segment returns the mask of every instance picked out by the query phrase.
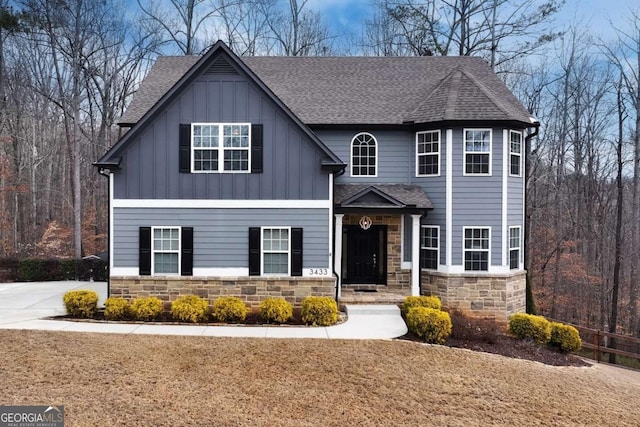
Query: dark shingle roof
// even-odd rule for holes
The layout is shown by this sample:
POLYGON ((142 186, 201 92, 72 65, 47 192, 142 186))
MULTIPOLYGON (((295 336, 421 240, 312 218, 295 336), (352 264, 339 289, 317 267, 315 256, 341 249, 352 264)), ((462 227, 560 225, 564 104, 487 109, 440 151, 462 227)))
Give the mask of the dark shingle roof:
POLYGON ((334 194, 334 204, 345 207, 351 206, 356 207, 383 208, 394 207, 398 208, 411 207, 419 209, 433 209, 432 203, 422 188, 416 185, 402 184, 336 184, 334 194), (391 201, 384 202, 381 198, 376 199, 368 196, 375 193, 385 196, 402 204, 393 206, 391 201))
MULTIPOLYGON (((426 123, 447 120, 510 120, 531 124, 531 116, 483 59, 472 57, 246 57, 241 60, 306 124, 400 124, 406 122, 426 123)), ((126 113, 120 118, 120 123, 131 124, 137 122, 144 114, 200 57, 186 56, 180 57, 160 57, 141 85, 126 113)))

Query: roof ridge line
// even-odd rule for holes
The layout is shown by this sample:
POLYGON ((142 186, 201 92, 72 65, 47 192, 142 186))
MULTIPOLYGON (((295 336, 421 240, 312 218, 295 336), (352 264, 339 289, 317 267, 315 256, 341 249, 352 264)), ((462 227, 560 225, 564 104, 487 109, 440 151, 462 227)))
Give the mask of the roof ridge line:
POLYGON ((473 82, 485 95, 486 97, 504 113, 508 116, 511 116, 511 110, 504 106, 500 101, 495 99, 495 94, 490 90, 481 82, 473 75, 466 70, 462 69, 461 72, 473 82))
POLYGON ((451 78, 450 79, 451 83, 447 98, 447 103, 445 109, 444 115, 444 119, 446 120, 452 117, 454 112, 455 112, 459 91, 462 72, 461 67, 457 66, 450 74, 451 78))

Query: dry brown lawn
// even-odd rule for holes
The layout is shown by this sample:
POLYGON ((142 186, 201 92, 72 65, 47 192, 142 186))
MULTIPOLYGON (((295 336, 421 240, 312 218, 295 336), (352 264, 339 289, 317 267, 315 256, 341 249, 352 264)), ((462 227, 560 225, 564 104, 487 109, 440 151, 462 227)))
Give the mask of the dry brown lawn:
POLYGON ((602 365, 585 368, 557 367, 466 350, 399 341, 288 340, 116 335, 28 331, 0 331, 0 404, 63 404, 65 408, 66 426, 244 426, 380 426, 417 425, 482 426, 639 425, 640 373, 602 365))

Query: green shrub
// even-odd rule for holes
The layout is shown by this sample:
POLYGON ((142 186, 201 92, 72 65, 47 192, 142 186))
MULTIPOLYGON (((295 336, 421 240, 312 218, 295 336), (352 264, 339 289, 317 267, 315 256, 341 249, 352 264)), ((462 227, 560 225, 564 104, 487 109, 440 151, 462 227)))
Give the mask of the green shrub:
POLYGON ((442 305, 440 299, 435 296, 407 296, 404 301, 401 308, 403 313, 406 315, 409 310, 414 307, 421 307, 430 308, 438 310, 442 310, 442 305))
POLYGON ((70 316, 82 318, 93 318, 97 311, 98 295, 95 291, 87 290, 79 290, 75 291, 69 291, 64 294, 63 299, 67 314, 70 316))
POLYGON ((551 322, 551 335, 549 344, 553 347, 555 347, 566 353, 579 351, 582 347, 582 342, 578 331, 575 327, 557 322, 551 322))
POLYGON ((131 313, 130 306, 129 302, 125 299, 120 297, 109 297, 105 302, 104 316, 106 320, 124 320, 130 317, 131 313))
POLYGON ((240 298, 230 296, 228 297, 221 297, 216 299, 212 305, 212 315, 215 320, 221 322, 229 322, 236 323, 243 322, 249 312, 248 308, 240 298))
POLYGON ((308 296, 302 300, 302 320, 305 324, 315 326, 327 326, 334 325, 338 320, 338 309, 336 301, 330 297, 314 296, 308 296))
POLYGON ((267 298, 260 303, 260 316, 262 320, 268 323, 280 323, 280 324, 288 322, 293 316, 293 307, 289 302, 282 298, 267 298))
POLYGON ((149 321, 156 319, 161 315, 164 309, 163 307, 163 303, 158 297, 142 297, 134 300, 131 306, 131 311, 133 316, 136 320, 149 321))
POLYGON ((516 313, 510 317, 508 328, 509 332, 518 339, 530 339, 538 343, 543 344, 548 343, 551 337, 551 326, 549 321, 543 317, 524 313, 516 313))
POLYGON ((195 295, 187 295, 177 298, 171 305, 171 314, 174 319, 178 321, 195 323, 205 321, 207 317, 207 312, 208 304, 207 300, 195 295))
POLYGON ((437 309, 418 306, 409 309, 406 316, 408 329, 412 333, 421 339, 428 343, 443 344, 452 331, 452 323, 448 313, 437 309))

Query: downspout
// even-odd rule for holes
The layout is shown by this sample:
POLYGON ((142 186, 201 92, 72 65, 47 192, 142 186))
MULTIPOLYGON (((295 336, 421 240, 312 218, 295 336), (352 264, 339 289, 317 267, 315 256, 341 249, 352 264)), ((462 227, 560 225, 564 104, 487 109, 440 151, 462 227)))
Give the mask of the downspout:
POLYGON ((532 295, 529 263, 528 238, 530 231, 530 220, 529 203, 526 190, 530 175, 530 140, 539 134, 540 123, 536 121, 533 124, 534 131, 524 138, 525 148, 524 146, 525 156, 525 166, 523 195, 524 201, 524 217, 525 239, 525 244, 523 245, 524 265, 526 272, 526 277, 525 296, 526 300, 525 305, 525 311, 530 314, 535 314, 535 307, 532 295))
MULTIPOLYGON (((111 297, 110 296, 110 273, 111 273, 108 269, 112 255, 111 252, 111 247, 109 239, 111 238, 111 232, 110 228, 111 220, 111 195, 110 193, 111 189, 108 180, 107 184, 108 188, 108 192, 107 221, 107 246, 108 260, 107 268, 108 272, 107 277, 107 298, 111 297)), ((111 171, 105 168, 98 168, 99 174, 105 177, 109 180, 110 179, 111 171)))

